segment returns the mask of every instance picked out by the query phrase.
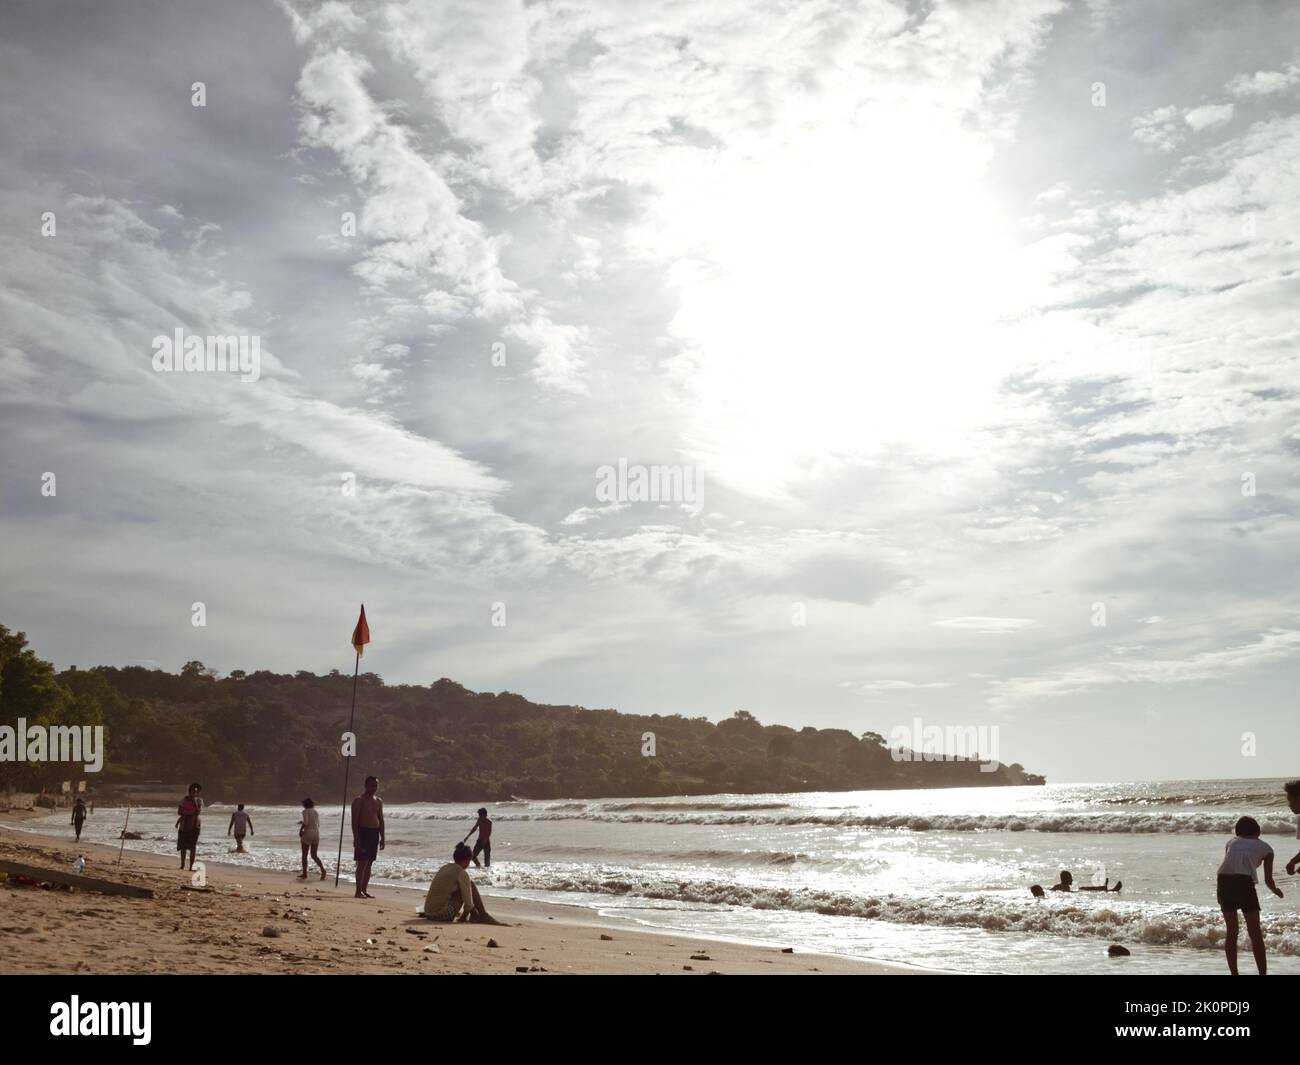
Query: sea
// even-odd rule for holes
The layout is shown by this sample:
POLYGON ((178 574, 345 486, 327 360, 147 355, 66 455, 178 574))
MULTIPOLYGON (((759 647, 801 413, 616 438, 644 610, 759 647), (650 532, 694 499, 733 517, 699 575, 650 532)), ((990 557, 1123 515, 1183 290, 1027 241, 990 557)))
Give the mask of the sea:
MULTIPOLYGON (((1300 877, 1287 877, 1284 864, 1298 851, 1297 819, 1286 806, 1281 780, 1254 779, 905 790, 569 800, 524 800, 489 804, 494 827, 492 868, 470 871, 488 901, 494 896, 582 906, 605 919, 630 920, 646 927, 968 973, 1224 973, 1222 918, 1215 903, 1215 875, 1237 817, 1254 815, 1275 851, 1280 900, 1259 885, 1271 972, 1300 973, 1300 877), (1122 882, 1122 891, 1031 894, 1030 885, 1051 886, 1064 868, 1073 872, 1076 886, 1122 882), (1108 956, 1114 942, 1130 950, 1128 957, 1108 956)), ((387 845, 375 866, 375 882, 410 887, 413 911, 432 876, 474 824, 476 803, 386 805, 387 845)), ((210 804, 205 810, 198 859, 282 870, 299 869, 298 807, 249 805, 255 830, 246 855, 235 855, 225 834, 233 806, 210 804)), ((130 829, 145 838, 125 843, 132 850, 175 854, 174 808, 136 807, 130 812, 130 829)), ((118 844, 126 809, 99 805, 82 835, 95 843, 118 844)), ((341 808, 320 803, 323 859, 333 875, 341 808)), ((65 810, 25 824, 33 831, 70 833, 65 810)), ((351 872, 349 837, 344 840, 343 876, 351 872)), ((1254 971, 1243 933, 1242 971, 1254 971)))

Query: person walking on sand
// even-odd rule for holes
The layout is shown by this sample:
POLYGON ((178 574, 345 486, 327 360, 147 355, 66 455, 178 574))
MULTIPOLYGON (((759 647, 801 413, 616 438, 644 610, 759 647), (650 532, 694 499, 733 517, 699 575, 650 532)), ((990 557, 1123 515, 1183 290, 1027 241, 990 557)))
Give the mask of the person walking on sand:
POLYGON ((79 842, 84 822, 87 816, 87 808, 82 798, 78 796, 73 806, 72 813, 71 822, 75 829, 76 840, 79 842))
POLYGON ((297 879, 308 879, 308 857, 315 861, 320 870, 320 880, 326 880, 326 870, 318 855, 318 847, 320 840, 320 825, 319 814, 312 799, 309 797, 302 800, 303 816, 299 824, 299 833, 301 848, 302 872, 297 879))
POLYGON ((1216 895, 1226 924, 1224 945, 1227 964, 1232 975, 1238 975, 1237 954, 1238 923, 1237 910, 1243 912, 1259 975, 1267 974, 1266 949, 1260 922, 1260 904, 1256 893, 1257 869, 1263 863, 1265 884, 1280 899, 1284 893, 1276 886, 1273 876, 1274 853, 1272 847, 1260 840, 1261 827, 1253 817, 1242 817, 1235 823, 1235 837, 1225 844, 1225 857, 1218 870, 1216 895))
POLYGON ((478 855, 482 852, 484 857, 483 867, 490 868, 491 862, 491 844, 492 822, 487 816, 488 812, 486 808, 479 808, 477 821, 461 842, 465 843, 474 832, 478 831, 478 836, 472 852, 472 859, 475 867, 479 867, 478 855))
POLYGON ((245 810, 244 804, 240 803, 232 815, 228 829, 228 836, 233 832, 236 843, 236 853, 245 853, 244 843, 245 833, 255 835, 250 815, 245 810))
MULTIPOLYGON (((1296 815, 1296 838, 1300 841, 1300 779, 1285 783, 1284 788, 1289 809, 1296 815)), ((1297 853, 1286 865, 1286 871, 1288 875, 1294 874, 1300 865, 1300 853, 1297 853)))
POLYGON ((460 921, 498 925, 503 924, 488 914, 478 891, 467 872, 473 854, 463 841, 455 846, 451 862, 444 865, 435 873, 426 897, 423 914, 427 920, 452 922, 460 912, 460 921))
POLYGON ((364 792, 353 800, 351 807, 351 819, 355 861, 357 865, 355 898, 373 898, 367 891, 373 863, 377 858, 378 851, 385 848, 385 833, 382 800, 377 797, 378 777, 368 776, 364 783, 364 792))
POLYGON ((186 868, 186 853, 189 852, 189 867, 192 871, 196 855, 197 842, 201 831, 201 814, 203 803, 201 796, 202 786, 198 783, 192 783, 189 787, 186 797, 179 803, 176 827, 178 831, 177 848, 181 856, 181 870, 186 868))

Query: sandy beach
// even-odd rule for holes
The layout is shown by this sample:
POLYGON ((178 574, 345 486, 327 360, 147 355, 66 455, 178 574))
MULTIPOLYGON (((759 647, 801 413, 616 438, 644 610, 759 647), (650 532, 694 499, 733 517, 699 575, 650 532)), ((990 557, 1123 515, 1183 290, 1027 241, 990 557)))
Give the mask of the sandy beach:
POLYGON ((781 947, 646 931, 626 921, 601 918, 584 909, 487 896, 486 903, 505 927, 427 922, 414 913, 423 896, 415 890, 372 885, 373 901, 354 900, 350 882, 300 881, 288 874, 207 862, 208 891, 190 890, 190 876, 164 857, 126 850, 118 866, 116 849, 15 830, 22 813, 0 814, 0 859, 67 872, 79 853, 87 858, 86 875, 152 889, 153 899, 119 897, 86 890, 49 890, 0 883, 0 954, 8 974, 247 973, 530 974, 908 974, 922 970, 836 956, 783 952, 781 947))

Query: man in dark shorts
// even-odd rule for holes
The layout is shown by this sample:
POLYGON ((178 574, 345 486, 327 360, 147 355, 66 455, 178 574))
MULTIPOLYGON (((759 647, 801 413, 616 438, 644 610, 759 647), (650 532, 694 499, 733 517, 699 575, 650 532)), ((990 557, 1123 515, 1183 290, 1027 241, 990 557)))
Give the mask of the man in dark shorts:
POLYGON ((385 848, 385 832, 382 800, 377 797, 378 777, 369 776, 365 779, 364 792, 353 800, 351 808, 351 818, 355 860, 357 865, 355 898, 373 898, 367 892, 373 863, 377 858, 378 852, 385 848))
POLYGON ((488 817, 486 808, 481 808, 477 811, 478 815, 476 823, 461 843, 465 843, 477 830, 478 836, 472 852, 472 858, 474 866, 479 867, 478 855, 483 852, 484 858, 483 866, 489 868, 491 864, 491 844, 492 822, 488 817))
POLYGON ((187 795, 178 806, 178 817, 176 825, 178 831, 177 849, 181 857, 180 869, 186 868, 186 853, 189 852, 189 867, 192 871, 196 853, 197 843, 201 828, 201 813, 203 802, 200 793, 202 789, 200 784, 192 783, 189 787, 187 795))

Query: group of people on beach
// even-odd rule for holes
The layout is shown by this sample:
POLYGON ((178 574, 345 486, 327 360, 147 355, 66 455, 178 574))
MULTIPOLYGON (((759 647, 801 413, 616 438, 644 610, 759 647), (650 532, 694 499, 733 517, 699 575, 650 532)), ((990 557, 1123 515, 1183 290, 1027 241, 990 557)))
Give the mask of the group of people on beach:
MULTIPOLYGON (((1259 867, 1263 867, 1265 886, 1279 898, 1284 897, 1273 876, 1275 854, 1272 847, 1261 839, 1261 826, 1255 818, 1243 815, 1234 825, 1234 836, 1225 844, 1224 855, 1217 872, 1216 899, 1225 920, 1224 950, 1230 973, 1238 976, 1238 957, 1239 913, 1243 916, 1258 971, 1263 976, 1267 971, 1266 949, 1261 924, 1261 909, 1256 888, 1259 867)), ((1108 877, 1103 885, 1073 887, 1073 877, 1069 870, 1061 870, 1058 883, 1047 890, 1062 892, 1079 891, 1121 891, 1122 881, 1111 887, 1108 877)), ((1284 784, 1284 792, 1289 809, 1296 815, 1296 837, 1300 840, 1300 779, 1284 784)), ((1300 867, 1300 851, 1286 865, 1286 873, 1293 876, 1300 867)), ((1035 897, 1044 899, 1046 892, 1036 883, 1030 890, 1035 897)))
MULTIPOLYGON (((499 923, 487 913, 480 894, 466 873, 470 864, 479 867, 479 854, 483 856, 483 867, 490 867, 492 824, 486 808, 479 808, 474 825, 453 850, 452 859, 435 873, 426 898, 424 913, 430 919, 471 921, 494 924, 499 923), (477 839, 472 850, 466 841, 477 832, 477 839)), ((365 778, 362 792, 351 802, 351 829, 356 870, 355 899, 371 899, 368 889, 374 864, 386 844, 383 803, 378 794, 379 779, 372 775, 365 778)), ((193 869, 203 812, 202 785, 192 782, 177 808, 177 845, 182 869, 193 869)), ((302 799, 303 814, 298 824, 302 869, 297 879, 308 879, 308 858, 318 867, 320 880, 326 880, 327 871, 317 852, 320 842, 320 816, 311 797, 302 799)), ((244 842, 247 835, 255 835, 252 818, 241 802, 232 814, 226 834, 236 841, 235 853, 245 853, 244 842)), ((75 810, 73 818, 79 840, 82 827, 75 810)))
MULTIPOLYGON (((1274 878, 1274 849, 1261 839, 1261 826, 1255 818, 1243 815, 1234 825, 1234 837, 1227 842, 1217 873, 1216 898, 1225 922, 1224 952, 1230 972, 1237 976, 1239 917, 1241 913, 1260 975, 1267 973, 1267 960, 1256 887, 1259 867, 1263 867, 1265 885, 1279 898, 1284 897, 1274 878)), ((487 912, 479 892, 467 874, 470 864, 491 867, 492 822, 486 808, 479 808, 474 826, 454 848, 451 860, 436 871, 425 899, 424 914, 428 919, 498 923, 487 912), (473 849, 466 844, 470 836, 478 834, 473 849)), ((378 795, 378 777, 367 776, 362 793, 351 802, 351 821, 356 877, 355 898, 367 899, 373 864, 386 843, 382 800, 378 795)), ((177 842, 182 868, 186 867, 186 853, 192 870, 201 824, 202 807, 201 784, 193 783, 178 807, 177 842)), ((305 798, 299 829, 302 857, 301 879, 308 879, 308 857, 318 866, 321 881, 328 875, 319 855, 320 819, 312 798, 305 798)), ((237 852, 244 852, 244 836, 253 832, 252 818, 241 803, 231 817, 227 835, 234 834, 237 852)), ((1075 887, 1072 873, 1064 869, 1050 892, 1090 891, 1121 892, 1122 882, 1075 887)), ((1296 837, 1300 840, 1300 779, 1284 784, 1286 803, 1296 817, 1296 837)), ((78 797, 71 817, 79 840, 86 814, 86 806, 78 797)), ((1293 876, 1300 867, 1300 851, 1286 863, 1286 873, 1293 876)), ((1040 899, 1047 895, 1041 885, 1033 885, 1031 892, 1040 899)))
MULTIPOLYGON (((423 913, 426 919, 452 922, 456 920, 492 924, 500 923, 488 913, 478 890, 468 875, 469 864, 479 865, 478 856, 482 852, 485 867, 490 867, 492 823, 485 808, 479 808, 476 823, 453 850, 451 861, 441 866, 434 875, 426 896, 423 913), (478 836, 474 849, 467 846, 467 839, 477 832, 478 836)), ((382 799, 378 797, 378 777, 367 776, 363 791, 351 803, 351 819, 355 861, 357 866, 355 898, 372 899, 368 891, 373 865, 386 842, 382 799)), ((304 856, 304 878, 306 874, 306 860, 304 856)))

